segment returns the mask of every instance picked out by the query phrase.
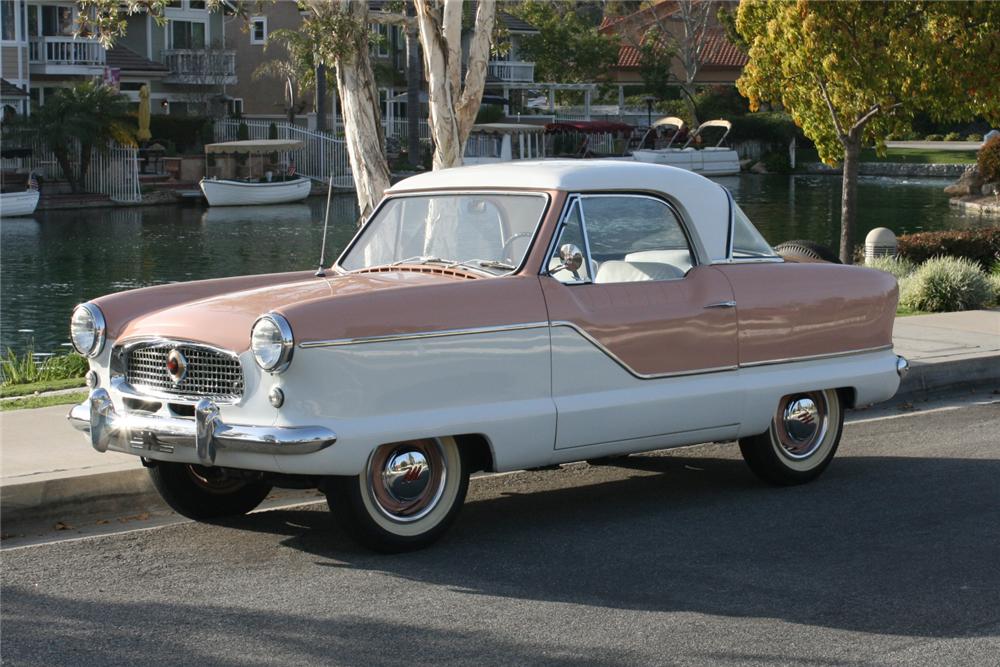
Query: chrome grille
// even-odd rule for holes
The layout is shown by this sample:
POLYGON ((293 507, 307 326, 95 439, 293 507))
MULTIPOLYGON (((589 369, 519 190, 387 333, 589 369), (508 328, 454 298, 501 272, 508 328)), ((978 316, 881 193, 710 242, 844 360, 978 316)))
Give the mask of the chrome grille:
POLYGON ((131 347, 124 352, 125 377, 128 384, 139 390, 149 390, 158 395, 210 398, 217 401, 237 401, 243 396, 244 382, 240 363, 235 355, 196 344, 158 342, 131 347), (176 348, 185 357, 187 364, 186 374, 180 382, 175 382, 167 372, 167 355, 176 348))

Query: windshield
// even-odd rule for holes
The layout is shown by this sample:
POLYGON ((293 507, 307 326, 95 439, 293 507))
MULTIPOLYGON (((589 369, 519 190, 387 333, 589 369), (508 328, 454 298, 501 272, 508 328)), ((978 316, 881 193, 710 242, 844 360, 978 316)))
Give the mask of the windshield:
POLYGON ((522 263, 547 204, 547 196, 538 194, 431 194, 427 195, 395 197, 387 201, 366 225, 360 237, 339 263, 343 269, 350 271, 386 265, 408 263, 431 263, 449 265, 459 265, 493 274, 515 270, 522 263))

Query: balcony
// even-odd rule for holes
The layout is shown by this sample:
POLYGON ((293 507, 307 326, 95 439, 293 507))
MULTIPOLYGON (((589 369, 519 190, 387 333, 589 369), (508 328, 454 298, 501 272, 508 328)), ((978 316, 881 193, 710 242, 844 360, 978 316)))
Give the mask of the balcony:
POLYGON ((235 51, 210 49, 177 49, 164 51, 165 61, 170 73, 164 79, 164 83, 195 85, 231 85, 237 83, 235 51))
POLYGON ((491 82, 516 83, 530 83, 534 82, 534 68, 535 64, 532 62, 510 61, 490 61, 488 64, 487 79, 491 82))
POLYGON ((106 50, 94 39, 61 36, 32 37, 29 43, 29 59, 30 71, 35 74, 77 75, 90 76, 100 74, 105 66, 106 60, 106 50))

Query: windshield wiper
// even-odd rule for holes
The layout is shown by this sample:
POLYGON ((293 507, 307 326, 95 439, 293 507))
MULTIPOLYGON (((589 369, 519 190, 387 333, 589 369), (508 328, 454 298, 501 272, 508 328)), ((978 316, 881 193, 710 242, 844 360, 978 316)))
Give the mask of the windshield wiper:
POLYGON ((395 266, 408 263, 422 264, 432 262, 439 262, 443 263, 449 261, 438 257, 433 256, 417 255, 392 262, 387 266, 395 266))

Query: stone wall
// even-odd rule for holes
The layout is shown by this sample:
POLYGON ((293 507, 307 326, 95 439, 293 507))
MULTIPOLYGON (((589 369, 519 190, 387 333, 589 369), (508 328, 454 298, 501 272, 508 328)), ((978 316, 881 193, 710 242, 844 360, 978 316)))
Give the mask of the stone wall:
MULTIPOLYGON (((946 178, 958 178, 970 164, 928 164, 894 163, 862 162, 859 166, 859 174, 867 176, 931 177, 946 178)), ((839 175, 843 170, 839 167, 831 167, 822 163, 807 163, 801 166, 807 174, 839 175)))

